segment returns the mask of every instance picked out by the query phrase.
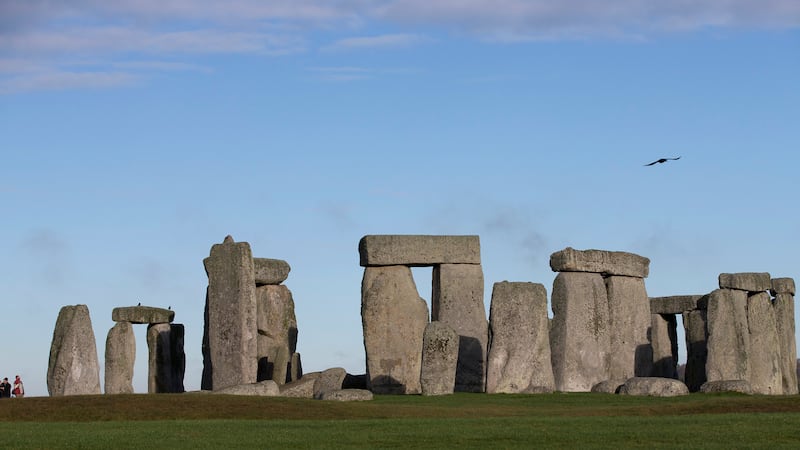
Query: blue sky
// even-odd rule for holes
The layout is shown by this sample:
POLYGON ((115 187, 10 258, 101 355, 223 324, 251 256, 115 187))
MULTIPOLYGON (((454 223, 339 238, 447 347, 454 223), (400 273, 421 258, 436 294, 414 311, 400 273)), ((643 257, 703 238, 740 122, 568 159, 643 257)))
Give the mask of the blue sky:
MULTIPOLYGON (((677 2, 607 0, 603 2, 362 0, 344 1, 76 1, 0 0, 0 232, 0 278, 5 306, 0 334, 4 347, 0 376, 22 375, 30 395, 46 395, 46 370, 53 327, 61 306, 82 303, 90 308, 101 365, 113 307, 142 304, 174 308, 177 322, 186 324, 187 389, 199 389, 205 277, 202 260, 227 234, 250 243, 255 256, 287 260, 293 268, 286 283, 294 294, 305 371, 341 366, 356 374, 364 372, 357 243, 366 234, 480 234, 488 310, 492 284, 502 280, 539 282, 552 289, 549 255, 567 246, 634 252, 652 259, 646 286, 651 297, 713 291, 719 272, 766 271, 775 276, 800 277, 800 216, 797 205, 800 128, 800 5, 790 0, 677 2), (642 165, 664 156, 681 156, 681 160, 646 168, 642 165)), ((143 326, 137 330, 136 392, 146 392, 147 353, 143 326)), ((414 269, 420 295, 430 300, 430 269, 414 269)))

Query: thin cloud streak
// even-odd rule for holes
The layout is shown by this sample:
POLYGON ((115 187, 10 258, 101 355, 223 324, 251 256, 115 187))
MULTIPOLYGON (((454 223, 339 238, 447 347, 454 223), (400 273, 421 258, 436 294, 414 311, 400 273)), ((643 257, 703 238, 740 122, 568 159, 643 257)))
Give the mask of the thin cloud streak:
POLYGON ((0 79, 0 94, 11 94, 47 90, 60 90, 90 88, 108 88, 134 85, 142 78, 126 72, 68 72, 54 71, 52 72, 0 79))
POLYGON ((385 34, 385 35, 354 37, 341 39, 321 49, 325 51, 362 50, 365 49, 379 49, 390 48, 407 47, 432 41, 424 36, 413 34, 385 34))

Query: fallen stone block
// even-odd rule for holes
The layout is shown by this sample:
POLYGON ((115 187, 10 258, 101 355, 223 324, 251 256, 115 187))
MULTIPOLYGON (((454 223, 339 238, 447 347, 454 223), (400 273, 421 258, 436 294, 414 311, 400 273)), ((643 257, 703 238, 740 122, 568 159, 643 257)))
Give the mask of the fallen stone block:
POLYGON ((278 285, 287 279, 290 271, 290 265, 284 260, 264 258, 253 258, 254 274, 254 279, 257 286, 264 285, 278 285))
POLYGON ((707 305, 699 300, 705 297, 702 295, 684 295, 680 296, 654 297, 649 298, 650 304, 650 312, 653 314, 680 314, 684 312, 702 309, 706 309, 707 305))
POLYGON ((440 264, 481 264, 479 236, 472 235, 462 236, 418 235, 368 235, 361 238, 359 243, 360 265, 364 267, 400 265, 409 266, 428 266, 440 264))
POLYGON ((769 273, 721 273, 718 278, 720 289, 731 289, 754 292, 768 291, 772 286, 771 277, 769 273))
POLYGON ((706 393, 713 393, 734 392, 751 395, 753 393, 752 388, 749 382, 745 380, 719 380, 715 381, 709 381, 700 386, 699 392, 706 393))
POLYGON ((260 382, 231 386, 213 391, 214 394, 238 395, 247 396, 253 396, 272 397, 281 395, 278 385, 272 380, 266 380, 260 382))
POLYGON ((619 388, 619 394, 624 395, 666 397, 688 395, 689 391, 686 385, 678 380, 666 378, 650 377, 636 377, 628 380, 619 388))
POLYGON ((147 324, 170 323, 174 320, 175 312, 171 310, 162 308, 143 306, 135 306, 131 307, 117 307, 112 310, 112 320, 115 322, 127 322, 135 324, 147 324))
POLYGON ((345 402, 356 401, 369 401, 373 400, 373 394, 371 391, 359 389, 343 389, 341 390, 329 391, 322 394, 319 400, 334 401, 341 401, 345 402))
POLYGON ((774 296, 778 294, 785 294, 796 295, 796 290, 795 283, 793 278, 773 278, 771 281, 771 286, 770 293, 774 296))
POLYGON ((320 376, 321 372, 312 372, 303 375, 299 380, 293 381, 279 386, 280 392, 280 396, 295 398, 301 398, 314 399, 314 386, 317 378, 320 376))
POLYGON ((324 394, 333 391, 341 390, 345 378, 347 374, 345 369, 341 368, 332 368, 324 371, 316 378, 313 389, 313 399, 321 399, 324 394))
POLYGON ((606 380, 592 386, 590 393, 596 393, 618 394, 621 388, 627 380, 606 380))
POLYGON ((606 275, 615 275, 645 278, 649 275, 649 259, 632 253, 615 251, 593 250, 578 250, 568 247, 563 250, 553 253, 550 258, 550 267, 555 272, 581 272, 598 273, 606 275))

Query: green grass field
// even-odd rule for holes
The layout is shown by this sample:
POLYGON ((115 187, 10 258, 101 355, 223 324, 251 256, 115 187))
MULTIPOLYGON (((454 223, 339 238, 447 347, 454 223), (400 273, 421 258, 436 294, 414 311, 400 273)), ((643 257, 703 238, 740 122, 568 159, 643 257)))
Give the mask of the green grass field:
POLYGON ((507 395, 462 394, 440 397, 404 396, 377 396, 373 402, 346 403, 280 398, 263 398, 196 394, 130 395, 11 399, 0 402, 0 447, 7 448, 254 448, 493 448, 653 448, 800 448, 800 397, 777 397, 697 394, 675 398, 630 397, 601 394, 507 395))

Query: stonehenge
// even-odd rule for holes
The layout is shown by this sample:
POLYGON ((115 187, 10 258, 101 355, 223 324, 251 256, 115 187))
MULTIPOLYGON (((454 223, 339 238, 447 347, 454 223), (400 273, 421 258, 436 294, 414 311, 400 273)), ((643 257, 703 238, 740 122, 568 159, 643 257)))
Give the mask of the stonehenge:
MULTIPOLYGON (((526 281, 505 281, 493 283, 488 314, 484 303, 485 282, 478 236, 414 235, 366 235, 358 243, 359 263, 363 270, 360 304, 366 375, 350 375, 341 367, 304 375, 297 347, 298 329, 293 294, 285 284, 291 269, 285 260, 253 257, 249 242, 235 242, 231 236, 212 246, 203 264, 208 280, 204 308, 202 390, 222 394, 294 397, 344 401, 370 400, 374 394, 448 395, 457 392, 532 394, 559 392, 598 392, 631 395, 668 396, 699 392, 736 392, 765 395, 798 395, 795 319, 795 284, 793 278, 773 278, 767 272, 719 273, 717 288, 705 294, 649 297, 645 286, 651 260, 629 252, 565 248, 550 255, 550 269, 555 272, 550 299, 544 284, 526 281), (420 297, 411 269, 415 267, 431 267, 431 303, 420 297), (678 372, 679 324, 683 324, 687 362, 680 381, 678 372)), ((184 324, 174 323, 174 310, 140 305, 112 309, 113 325, 106 338, 104 393, 131 394, 136 348, 133 325, 147 325, 148 393, 183 393, 186 365, 184 324)), ((52 396, 100 394, 99 362, 87 305, 63 306, 55 324, 47 375, 48 392, 52 396)))

